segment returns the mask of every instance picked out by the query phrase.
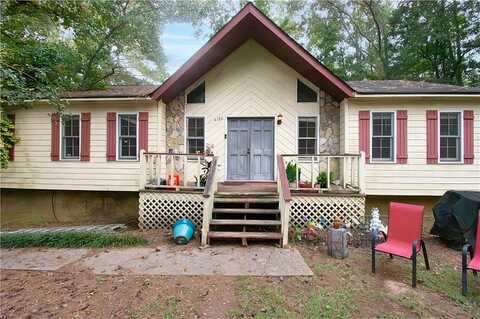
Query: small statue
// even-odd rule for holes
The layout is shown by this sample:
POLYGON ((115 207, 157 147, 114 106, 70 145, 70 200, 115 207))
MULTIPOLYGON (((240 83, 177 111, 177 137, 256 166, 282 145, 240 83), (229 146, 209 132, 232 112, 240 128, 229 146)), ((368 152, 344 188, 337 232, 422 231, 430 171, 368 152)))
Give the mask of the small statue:
POLYGON ((377 233, 382 232, 387 233, 387 229, 382 223, 380 219, 380 213, 379 209, 375 207, 376 208, 372 208, 371 213, 370 226, 369 230, 371 231, 369 232, 375 232, 377 233))

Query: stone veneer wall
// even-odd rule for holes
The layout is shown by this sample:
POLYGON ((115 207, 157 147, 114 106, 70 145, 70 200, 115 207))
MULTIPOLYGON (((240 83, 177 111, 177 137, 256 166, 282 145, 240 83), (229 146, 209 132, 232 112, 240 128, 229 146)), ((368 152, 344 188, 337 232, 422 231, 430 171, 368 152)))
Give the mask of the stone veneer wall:
POLYGON ((332 99, 332 97, 323 91, 320 92, 319 115, 320 119, 319 128, 319 153, 338 154, 340 153, 340 108, 339 103, 332 99))
POLYGON ((166 105, 166 148, 167 152, 174 151, 178 153, 184 153, 185 151, 185 97, 183 93, 182 93, 172 101, 166 105))

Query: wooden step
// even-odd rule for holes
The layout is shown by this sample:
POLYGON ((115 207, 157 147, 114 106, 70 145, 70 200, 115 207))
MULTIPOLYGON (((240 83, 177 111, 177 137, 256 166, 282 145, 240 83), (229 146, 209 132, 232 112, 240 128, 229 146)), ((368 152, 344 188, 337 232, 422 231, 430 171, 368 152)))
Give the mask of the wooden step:
POLYGON ((246 198, 244 197, 250 198, 248 197, 255 198, 265 197, 270 198, 278 198, 278 193, 274 192, 216 192, 215 195, 216 198, 221 198, 219 197, 226 198, 246 198))
POLYGON ((279 202, 278 197, 215 197, 214 202, 223 203, 277 203, 279 202))
POLYGON ((214 208, 211 213, 216 213, 237 214, 277 214, 281 212, 277 209, 266 209, 246 208, 214 208))
POLYGON ((271 226, 277 226, 281 225, 281 221, 277 220, 252 220, 232 219, 212 219, 210 223, 210 225, 240 225, 271 226))
POLYGON ((214 231, 210 231, 208 234, 208 238, 241 238, 250 239, 273 239, 277 240, 282 238, 282 235, 280 233, 270 232, 242 232, 214 231))

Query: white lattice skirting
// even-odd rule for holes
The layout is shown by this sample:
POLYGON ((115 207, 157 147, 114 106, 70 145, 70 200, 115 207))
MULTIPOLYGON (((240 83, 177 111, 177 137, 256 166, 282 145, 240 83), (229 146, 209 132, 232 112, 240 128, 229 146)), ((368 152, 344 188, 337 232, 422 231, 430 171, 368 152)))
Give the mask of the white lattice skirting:
POLYGON ((336 216, 341 219, 343 223, 348 223, 355 227, 364 222, 365 210, 365 196, 323 196, 319 197, 311 196, 292 196, 289 212, 290 214, 290 226, 297 227, 304 227, 308 221, 312 221, 316 224, 325 227, 331 225, 336 216))
POLYGON ((204 201, 204 197, 200 194, 176 193, 168 193, 141 191, 139 201, 139 227, 142 229, 170 229, 176 221, 181 218, 190 218, 199 229, 202 225, 204 201))

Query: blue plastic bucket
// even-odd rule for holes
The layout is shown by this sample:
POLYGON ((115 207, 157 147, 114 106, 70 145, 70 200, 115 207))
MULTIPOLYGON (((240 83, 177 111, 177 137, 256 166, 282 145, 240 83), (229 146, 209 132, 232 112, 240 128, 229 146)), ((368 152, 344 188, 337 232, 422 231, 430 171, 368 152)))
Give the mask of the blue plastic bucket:
POLYGON ((174 241, 178 244, 186 244, 189 242, 193 235, 195 230, 195 226, 191 220, 187 219, 180 219, 174 224, 173 229, 173 233, 174 241))

